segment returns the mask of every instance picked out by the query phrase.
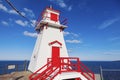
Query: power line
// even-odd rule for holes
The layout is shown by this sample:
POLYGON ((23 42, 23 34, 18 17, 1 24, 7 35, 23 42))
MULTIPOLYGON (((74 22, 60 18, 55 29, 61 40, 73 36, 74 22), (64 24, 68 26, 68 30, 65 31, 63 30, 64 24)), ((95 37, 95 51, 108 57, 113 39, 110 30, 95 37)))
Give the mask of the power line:
POLYGON ((31 23, 34 24, 33 22, 23 15, 20 11, 16 9, 14 5, 9 1, 11 0, 5 0, 11 7, 13 10, 14 10, 21 16, 31 23))

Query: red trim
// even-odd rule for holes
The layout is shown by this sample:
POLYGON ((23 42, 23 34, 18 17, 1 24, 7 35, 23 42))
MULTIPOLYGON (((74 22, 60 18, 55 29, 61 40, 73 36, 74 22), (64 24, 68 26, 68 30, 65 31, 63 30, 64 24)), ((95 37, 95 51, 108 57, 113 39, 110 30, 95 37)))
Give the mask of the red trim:
POLYGON ((80 78, 76 78, 75 80, 82 80, 80 78))
MULTIPOLYGON (((47 12, 46 11, 47 9, 57 13, 61 13, 60 12, 59 10, 55 10, 52 8, 46 7, 40 14, 37 20, 36 19, 36 24, 35 25, 36 27, 42 18, 43 20, 43 14, 47 12)), ((59 18, 59 17, 58 16, 58 18, 59 18)))
POLYGON ((53 45, 53 44, 57 43, 62 46, 62 42, 61 44, 60 42, 56 40, 54 41, 49 43, 49 45, 53 45))

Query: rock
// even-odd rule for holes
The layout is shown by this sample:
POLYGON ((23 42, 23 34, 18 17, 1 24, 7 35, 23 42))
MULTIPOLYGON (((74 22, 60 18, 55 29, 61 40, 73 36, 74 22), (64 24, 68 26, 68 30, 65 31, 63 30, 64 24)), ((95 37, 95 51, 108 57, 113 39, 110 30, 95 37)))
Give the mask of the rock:
POLYGON ((10 74, 0 75, 0 80, 29 80, 29 77, 32 73, 28 71, 21 71, 19 72, 13 72, 10 74))

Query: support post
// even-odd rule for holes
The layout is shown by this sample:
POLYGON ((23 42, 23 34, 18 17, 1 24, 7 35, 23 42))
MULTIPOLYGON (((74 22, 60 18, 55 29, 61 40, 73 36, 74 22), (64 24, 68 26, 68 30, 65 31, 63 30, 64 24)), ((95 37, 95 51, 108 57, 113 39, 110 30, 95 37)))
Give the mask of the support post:
POLYGON ((100 72, 101 80, 105 80, 103 78, 102 66, 100 66, 100 72))
POLYGON ((25 60, 24 63, 24 71, 28 70, 27 69, 27 60, 25 60))

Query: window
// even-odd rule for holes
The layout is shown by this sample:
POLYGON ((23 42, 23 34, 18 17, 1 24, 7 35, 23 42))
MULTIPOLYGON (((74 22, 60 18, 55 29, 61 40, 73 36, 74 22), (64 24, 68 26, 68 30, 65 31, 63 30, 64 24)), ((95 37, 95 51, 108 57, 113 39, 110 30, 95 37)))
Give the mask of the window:
POLYGON ((51 18, 50 16, 51 20, 52 20, 57 22, 58 20, 58 15, 57 14, 51 13, 51 18))

